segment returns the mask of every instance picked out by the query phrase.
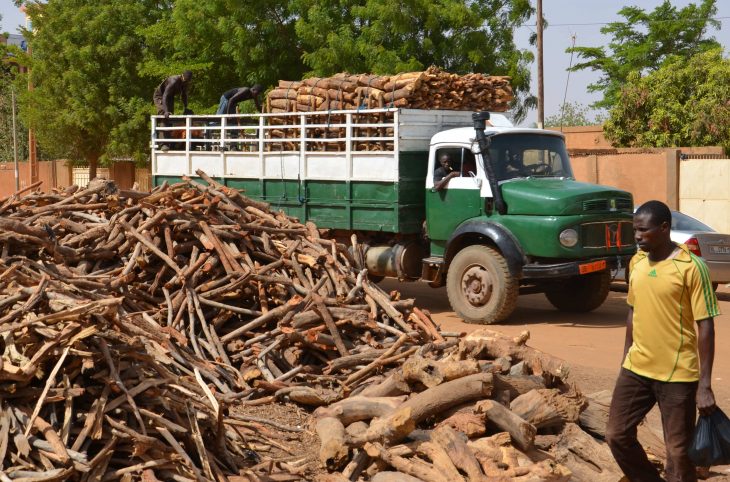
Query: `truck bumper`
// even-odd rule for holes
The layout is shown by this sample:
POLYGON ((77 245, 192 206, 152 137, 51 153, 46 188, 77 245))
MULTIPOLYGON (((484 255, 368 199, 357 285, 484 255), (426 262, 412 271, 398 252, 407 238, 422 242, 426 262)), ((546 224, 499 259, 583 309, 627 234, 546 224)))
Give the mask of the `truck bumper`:
POLYGON ((613 256, 600 257, 568 262, 550 264, 536 263, 532 263, 524 265, 522 271, 522 279, 540 279, 565 278, 609 270, 614 270, 628 266, 629 261, 633 255, 617 255, 613 256))

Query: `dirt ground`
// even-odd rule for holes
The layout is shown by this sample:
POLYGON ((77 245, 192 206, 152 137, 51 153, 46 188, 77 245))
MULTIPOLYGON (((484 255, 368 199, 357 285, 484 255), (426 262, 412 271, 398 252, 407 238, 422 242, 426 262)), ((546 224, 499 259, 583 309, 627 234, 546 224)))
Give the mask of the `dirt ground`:
MULTIPOLYGON (((542 294, 520 296, 517 309, 507 322, 488 327, 509 335, 517 335, 526 330, 530 331, 531 337, 528 345, 565 360, 570 367, 570 374, 585 394, 613 388, 620 365, 625 333, 626 293, 621 291, 626 285, 615 284, 609 298, 599 309, 587 314, 563 313, 554 309, 542 294)), ((445 288, 434 289, 423 283, 402 283, 389 279, 379 284, 384 290, 399 290, 404 298, 415 298, 417 306, 430 311, 435 321, 446 331, 470 332, 483 327, 465 323, 451 311, 445 288)), ((718 406, 730 415, 730 350, 726 349, 724 343, 730 343, 730 289, 722 286, 717 292, 722 315, 715 319, 716 341, 716 353, 713 371, 713 388, 718 406)), ((711 481, 716 482, 730 480, 730 466, 712 468, 711 481)), ((662 431, 656 408, 648 417, 649 426, 658 433, 662 431)))

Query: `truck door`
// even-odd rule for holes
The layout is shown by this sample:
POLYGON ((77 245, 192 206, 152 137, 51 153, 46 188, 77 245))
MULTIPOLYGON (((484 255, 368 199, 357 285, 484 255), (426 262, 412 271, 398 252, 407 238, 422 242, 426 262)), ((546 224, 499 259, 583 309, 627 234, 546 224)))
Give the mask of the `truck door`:
POLYGON ((480 194, 480 190, 484 177, 481 166, 477 166, 474 154, 469 148, 460 146, 439 146, 431 149, 430 170, 426 185, 426 197, 427 231, 429 238, 437 245, 447 240, 458 225, 466 220, 480 215, 483 211, 483 204, 480 194), (439 161, 447 155, 451 164, 450 168, 459 174, 452 178, 438 190, 438 177, 445 172, 439 161))

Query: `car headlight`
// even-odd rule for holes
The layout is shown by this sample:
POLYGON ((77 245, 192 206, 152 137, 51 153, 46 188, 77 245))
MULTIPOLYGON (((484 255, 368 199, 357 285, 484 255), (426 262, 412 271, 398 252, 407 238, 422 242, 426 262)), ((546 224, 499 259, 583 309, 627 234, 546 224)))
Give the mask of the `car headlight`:
POLYGON ((576 245, 578 241, 578 234, 576 230, 568 228, 562 231, 559 236, 559 240, 562 245, 566 247, 572 247, 576 245))

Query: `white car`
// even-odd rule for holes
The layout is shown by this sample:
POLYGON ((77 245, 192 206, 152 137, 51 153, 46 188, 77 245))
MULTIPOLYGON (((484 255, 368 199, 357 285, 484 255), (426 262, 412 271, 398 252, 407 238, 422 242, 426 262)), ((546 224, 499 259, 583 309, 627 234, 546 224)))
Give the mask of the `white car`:
MULTIPOLYGON (((715 289, 721 284, 730 283, 730 235, 720 233, 693 217, 677 211, 672 211, 672 223, 670 235, 673 242, 687 245, 691 252, 703 258, 709 268, 711 280, 715 289)), ((623 268, 615 272, 615 279, 627 279, 623 268)))
POLYGON ((677 243, 686 244, 692 253, 703 258, 709 268, 711 280, 714 286, 730 282, 730 235, 717 232, 697 219, 677 211, 672 211, 671 240, 677 243))

